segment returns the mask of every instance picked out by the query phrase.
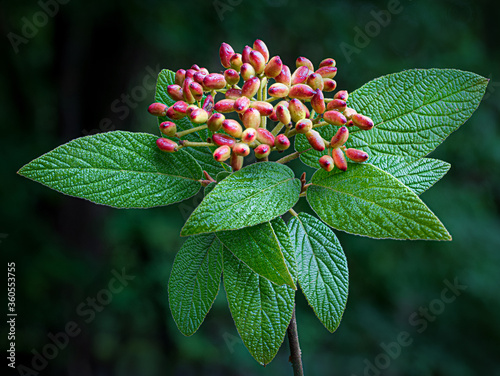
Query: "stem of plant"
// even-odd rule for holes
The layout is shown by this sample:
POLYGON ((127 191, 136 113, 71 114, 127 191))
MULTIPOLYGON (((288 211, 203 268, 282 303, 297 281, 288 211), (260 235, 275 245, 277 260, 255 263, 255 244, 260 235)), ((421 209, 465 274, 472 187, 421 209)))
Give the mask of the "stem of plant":
POLYGON ((180 138, 186 135, 197 131, 202 130, 207 128, 207 124, 204 124, 197 127, 191 128, 184 131, 178 132, 174 135, 179 138, 180 138))
POLYGON ((180 147, 206 147, 215 146, 215 144, 214 143, 202 142, 195 142, 184 140, 179 140, 179 143, 180 147))
POLYGON ((290 354, 289 361, 291 362, 294 373, 294 376, 304 376, 301 355, 301 351, 299 341, 296 320, 296 311, 294 305, 294 309, 292 314, 292 318, 289 325, 287 329, 288 338, 290 347, 290 354))
POLYGON ((312 149, 313 148, 310 148, 299 152, 297 151, 286 156, 276 161, 276 163, 279 163, 284 164, 289 162, 299 157, 301 153, 303 153, 312 149))

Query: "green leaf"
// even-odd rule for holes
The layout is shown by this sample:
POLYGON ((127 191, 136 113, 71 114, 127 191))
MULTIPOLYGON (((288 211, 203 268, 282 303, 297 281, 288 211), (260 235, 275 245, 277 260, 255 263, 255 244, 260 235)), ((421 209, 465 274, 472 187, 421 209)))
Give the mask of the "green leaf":
MULTIPOLYGON (((278 242, 285 259, 286 266, 290 273, 293 278, 293 282, 297 282, 297 265, 295 255, 295 248, 290 235, 287 225, 281 217, 278 217, 273 220, 270 223, 276 236, 278 242)), ((293 288, 296 289, 295 285, 293 288)))
MULTIPOLYGON (((269 222, 245 228, 239 230, 218 232, 217 236, 222 243, 240 260, 256 273, 268 279, 278 285, 288 284, 294 289, 296 288, 293 279, 287 267, 281 247, 273 228, 269 222)), ((286 243, 286 239, 278 222, 274 225, 280 233, 280 238, 286 243)))
POLYGON ((253 357, 260 363, 264 365, 270 363, 278 351, 282 343, 294 309, 294 290, 288 286, 278 286, 255 273, 226 249, 224 249, 224 287, 226 291, 229 307, 237 329, 245 345, 253 357))
POLYGON ((159 150, 156 145, 157 137, 149 134, 115 131, 78 138, 47 153, 29 163, 20 169, 18 173, 65 194, 86 199, 96 203, 119 208, 144 208, 167 205, 184 200, 194 195, 199 191, 201 184, 202 170, 194 158, 182 150, 174 153, 166 153, 159 150))
POLYGON ((383 238, 420 240, 451 240, 449 233, 438 219, 411 189, 407 187, 391 175, 370 164, 349 164, 347 172, 342 172, 338 170, 329 173, 323 170, 319 170, 312 176, 312 184, 307 190, 307 199, 310 205, 322 220, 334 228, 354 234, 376 238, 383 238))
POLYGON ((409 160, 401 157, 387 156, 376 156, 370 159, 370 163, 391 174, 405 185, 414 191, 417 195, 421 194, 433 185, 445 175, 451 167, 449 163, 440 160, 428 158, 424 158, 417 160, 409 160))
POLYGON ((168 286, 169 303, 172 315, 179 329, 184 335, 189 336, 195 333, 209 311, 218 293, 222 271, 222 245, 213 233, 189 237, 184 243, 175 258, 168 286))
POLYGON ((208 184, 204 189, 204 193, 205 197, 207 195, 215 188, 216 184, 217 183, 212 182, 208 184))
POLYGON ((297 256, 299 284, 305 296, 318 318, 330 332, 334 332, 339 325, 346 305, 348 294, 348 270, 346 257, 337 238, 331 229, 319 220, 309 214, 302 213, 292 218, 289 223, 290 232, 297 256))
POLYGON ((298 201, 301 185, 299 180, 295 178, 292 170, 286 166, 272 162, 259 162, 245 167, 222 180, 204 199, 191 215, 185 224, 181 232, 181 236, 187 236, 195 234, 240 229, 269 221, 286 212, 298 201))

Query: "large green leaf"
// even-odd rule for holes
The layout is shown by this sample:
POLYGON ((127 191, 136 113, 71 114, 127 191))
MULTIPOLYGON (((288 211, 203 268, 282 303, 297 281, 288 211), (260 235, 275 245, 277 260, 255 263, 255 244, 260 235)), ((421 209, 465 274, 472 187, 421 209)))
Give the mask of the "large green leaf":
POLYGON ((226 249, 224 249, 224 287, 226 291, 229 307, 237 329, 245 345, 256 360, 263 365, 268 364, 273 359, 282 343, 294 309, 294 290, 288 286, 278 286, 255 273, 226 249))
POLYGON ((186 236, 201 233, 240 229, 269 221, 286 212, 298 202, 300 191, 300 181, 294 177, 293 171, 286 166, 272 162, 261 162, 247 166, 224 179, 209 193, 191 215, 185 224, 181 232, 181 236, 186 236))
POLYGON ((19 170, 19 174, 36 181, 65 194, 86 199, 96 203, 119 208, 145 208, 166 205, 184 200, 196 194, 201 186, 202 170, 194 158, 183 150, 173 153, 166 153, 159 150, 155 144, 157 137, 149 134, 115 131, 78 138, 47 153, 27 164, 19 170))
POLYGON ((187 336, 194 334, 200 326, 211 307, 218 293, 222 271, 222 245, 214 234, 204 234, 190 237, 186 240, 177 254, 173 265, 168 287, 170 309, 173 317, 180 331, 187 336))
POLYGON ((298 277, 300 286, 310 305, 324 326, 331 332, 335 331, 339 325, 346 305, 348 294, 348 270, 346 257, 337 238, 331 229, 318 219, 306 213, 302 213, 292 218, 289 223, 290 234, 295 247, 298 267, 298 277))
MULTIPOLYGON (((221 241, 239 260, 243 262, 256 273, 268 279, 278 285, 288 284, 294 289, 296 288, 291 274, 287 267, 277 235, 269 222, 245 228, 239 230, 218 232, 217 236, 221 241)), ((283 241, 287 241, 286 237, 287 233, 284 235, 280 226, 279 228, 283 241)))
POLYGON ((284 256, 286 265, 295 283, 297 280, 297 266, 295 254, 295 248, 286 224, 281 217, 278 217, 273 220, 270 223, 276 236, 276 238, 280 246, 282 252, 284 256))
POLYGON ((370 164, 349 164, 347 172, 342 172, 338 170, 329 173, 323 170, 319 170, 312 176, 312 184, 307 190, 307 199, 310 205, 322 220, 334 228, 354 234, 376 238, 439 240, 451 240, 449 233, 438 219, 420 199, 414 192, 388 173, 370 164))

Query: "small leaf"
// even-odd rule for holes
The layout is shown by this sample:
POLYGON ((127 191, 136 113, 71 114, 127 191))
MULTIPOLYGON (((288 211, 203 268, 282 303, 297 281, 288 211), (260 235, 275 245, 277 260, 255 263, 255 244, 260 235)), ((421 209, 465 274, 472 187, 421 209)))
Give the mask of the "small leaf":
POLYGON ((179 329, 184 335, 189 336, 195 333, 209 311, 218 293, 222 271, 222 245, 213 233, 189 237, 184 243, 175 258, 168 286, 169 303, 172 315, 179 329))
POLYGON ((299 284, 310 305, 319 319, 330 332, 334 332, 339 325, 346 305, 348 294, 348 270, 346 257, 337 238, 331 229, 313 216, 301 212, 297 217, 292 218, 289 223, 290 232, 297 256, 299 284))
POLYGON ((193 157, 182 150, 174 153, 166 153, 159 150, 156 145, 157 137, 149 134, 115 131, 79 138, 62 145, 27 164, 19 170, 19 174, 43 184, 55 190, 68 195, 83 198, 99 204, 120 208, 144 208, 167 205, 184 200, 194 195, 199 191, 201 184, 202 170, 193 157))
POLYGON ((269 221, 284 213, 294 206, 298 200, 300 192, 300 181, 294 177, 292 170, 286 166, 272 162, 261 162, 247 166, 224 179, 209 193, 191 215, 185 224, 181 232, 181 236, 186 236, 201 233, 240 229, 269 221))
POLYGON ((312 184, 307 190, 307 199, 310 205, 322 220, 334 228, 354 234, 376 238, 383 238, 420 240, 451 240, 449 233, 438 219, 418 197, 415 193, 391 175, 370 164, 349 164, 348 170, 344 173, 338 170, 328 173, 323 170, 319 170, 312 176, 312 184))
MULTIPOLYGON (((278 285, 288 284, 294 289, 296 288, 287 266, 279 243, 276 235, 270 222, 265 223, 232 231, 223 231, 216 233, 221 242, 240 260, 256 273, 268 279, 278 285)), ((286 239, 280 231, 281 242, 286 242, 286 239)), ((279 223, 275 223, 275 227, 281 230, 279 223)))
POLYGON ((237 329, 245 345, 251 354, 259 363, 266 365, 274 358, 282 343, 293 313, 294 303, 294 290, 288 286, 278 286, 255 273, 226 249, 224 249, 224 284, 231 313, 237 329))

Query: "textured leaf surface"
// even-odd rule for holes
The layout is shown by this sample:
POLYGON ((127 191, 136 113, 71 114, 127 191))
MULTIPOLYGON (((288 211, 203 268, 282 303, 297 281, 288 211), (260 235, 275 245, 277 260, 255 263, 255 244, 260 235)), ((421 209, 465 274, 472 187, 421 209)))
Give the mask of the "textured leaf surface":
MULTIPOLYGON (((217 232, 217 236, 224 245, 240 260, 256 273, 268 279, 278 285, 288 284, 295 289, 295 286, 285 261, 280 244, 272 226, 270 222, 244 228, 239 230, 217 232)), ((276 223, 277 230, 279 230, 284 242, 286 242, 285 234, 281 231, 283 229, 276 223)))
POLYGON ((254 358, 263 365, 270 363, 278 351, 283 341, 287 327, 291 319, 294 306, 294 290, 287 285, 278 286, 255 273, 226 249, 224 249, 224 287, 226 291, 229 307, 237 329, 245 345, 254 358))
POLYGON ((204 199, 191 215, 182 229, 181 236, 186 236, 194 234, 238 229, 269 221, 286 212, 298 201, 300 190, 300 181, 294 177, 292 170, 286 166, 272 162, 260 162, 245 167, 222 180, 204 199))
POLYGON ((439 220, 419 198, 414 192, 391 175, 370 164, 349 164, 347 172, 328 172, 319 169, 312 177, 312 184, 307 191, 307 199, 310 205, 322 220, 334 228, 355 234, 376 238, 439 240, 451 240, 450 235, 439 220))
POLYGON ((280 246, 282 252, 284 256, 286 265, 295 283, 297 280, 297 266, 295 254, 295 248, 290 235, 287 225, 281 217, 278 217, 273 220, 270 223, 276 236, 276 238, 280 246))
POLYGON ((96 203, 119 208, 145 208, 171 204, 189 198, 198 192, 201 185, 198 180, 202 178, 202 170, 194 158, 182 150, 175 153, 166 153, 159 150, 155 144, 157 137, 149 134, 115 131, 78 138, 53 150, 34 160, 19 170, 19 174, 36 181, 65 194, 86 199, 96 203))
POLYGON ((337 238, 331 229, 318 219, 306 213, 301 213, 296 217, 292 218, 289 223, 290 233, 295 246, 298 268, 298 278, 300 286, 310 305, 319 319, 330 332, 335 331, 339 325, 346 305, 348 294, 348 270, 346 257, 337 238))
POLYGON ((175 259, 168 286, 170 308, 174 319, 180 331, 187 336, 194 334, 200 326, 211 307, 218 293, 222 269, 222 245, 214 234, 204 234, 190 237, 184 242, 175 259))

